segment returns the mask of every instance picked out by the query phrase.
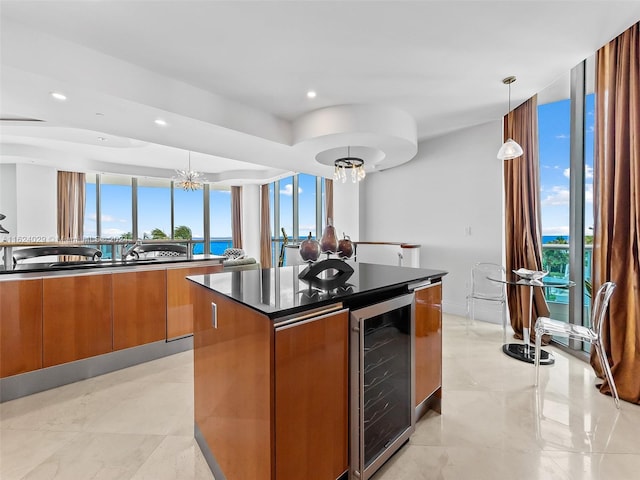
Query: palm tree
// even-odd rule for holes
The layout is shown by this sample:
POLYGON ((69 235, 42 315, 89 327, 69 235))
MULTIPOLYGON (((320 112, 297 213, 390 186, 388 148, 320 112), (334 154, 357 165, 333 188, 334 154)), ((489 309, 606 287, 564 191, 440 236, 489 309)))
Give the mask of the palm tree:
POLYGON ((191 230, 188 226, 182 225, 174 228, 174 238, 178 239, 182 239, 191 240, 192 238, 192 232, 191 230))
POLYGON ((168 237, 165 232, 158 228, 154 228, 151 232, 151 238, 154 239, 167 239, 168 237))

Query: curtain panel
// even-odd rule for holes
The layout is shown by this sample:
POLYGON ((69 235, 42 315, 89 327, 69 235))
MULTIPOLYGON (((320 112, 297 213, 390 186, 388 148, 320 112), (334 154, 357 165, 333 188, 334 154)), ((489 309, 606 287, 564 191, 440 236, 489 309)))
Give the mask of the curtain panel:
MULTIPOLYGON (((605 281, 614 281, 617 286, 610 301, 609 314, 603 325, 603 340, 620 398, 640 405, 640 21, 599 50, 596 56, 596 99, 594 181, 594 239, 592 269, 593 292, 605 281)), ((601 370, 596 351, 591 351, 591 363, 598 376, 604 379, 599 391, 610 394, 610 388, 601 370)))
MULTIPOLYGON (((520 144, 524 152, 521 157, 504 161, 505 220, 506 261, 505 265, 507 272, 521 268, 533 270, 542 270, 541 225, 540 211, 537 108, 537 96, 534 96, 504 117, 504 139, 511 138, 520 144)), ((516 338, 522 339, 524 323, 529 321, 529 289, 510 285, 506 288, 511 322, 516 338)), ((542 290, 535 287, 531 318, 532 322, 540 316, 549 316, 549 311, 542 290)), ((530 328, 531 339, 534 340, 533 324, 530 328)))
POLYGON ((262 268, 272 268, 272 244, 271 240, 272 236, 271 229, 270 213, 269 194, 269 185, 267 184, 261 186, 261 199, 260 206, 261 210, 260 219, 260 261, 262 268))
POLYGON ((59 240, 82 240, 85 209, 85 174, 76 172, 58 171, 57 180, 57 231, 59 240))
MULTIPOLYGON (((331 224, 332 226, 334 221, 333 216, 333 180, 325 178, 325 213, 324 224, 327 225, 331 224)), ((318 239, 322 234, 322 232, 317 232, 318 239)))
POLYGON ((241 200, 242 194, 242 186, 231 186, 231 193, 232 225, 232 243, 234 248, 243 248, 242 233, 242 204, 241 200))

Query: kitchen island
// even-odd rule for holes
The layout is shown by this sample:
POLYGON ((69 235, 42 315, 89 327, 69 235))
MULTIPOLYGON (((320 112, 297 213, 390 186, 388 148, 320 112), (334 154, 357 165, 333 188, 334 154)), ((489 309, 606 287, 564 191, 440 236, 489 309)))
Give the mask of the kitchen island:
POLYGON ((370 477, 412 434, 416 418, 429 408, 439 410, 441 393, 441 280, 446 271, 397 267, 348 262, 353 271, 315 281, 299 279, 303 266, 192 276, 194 303, 194 376, 195 436, 216 479, 291 480, 295 479, 324 480, 370 477))

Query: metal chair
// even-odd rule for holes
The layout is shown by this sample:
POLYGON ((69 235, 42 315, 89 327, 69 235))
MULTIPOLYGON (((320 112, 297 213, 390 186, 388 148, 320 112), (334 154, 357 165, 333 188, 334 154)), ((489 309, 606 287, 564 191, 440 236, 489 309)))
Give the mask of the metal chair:
POLYGON ((495 280, 505 280, 506 276, 505 268, 502 265, 490 263, 476 263, 472 269, 471 274, 471 293, 466 297, 467 303, 467 316, 473 321, 475 321, 475 315, 474 302, 478 300, 483 301, 497 303, 501 305, 502 313, 503 339, 504 344, 506 341, 506 296, 505 284, 495 280))
POLYGON ((560 336, 589 342, 595 346, 605 375, 611 389, 617 409, 620 408, 619 398, 617 390, 602 340, 602 323, 608 308, 609 302, 616 286, 614 282, 605 282, 598 290, 593 299, 591 321, 592 328, 567 323, 545 317, 538 317, 535 326, 536 337, 535 346, 535 386, 539 385, 539 362, 542 336, 546 335, 560 336))

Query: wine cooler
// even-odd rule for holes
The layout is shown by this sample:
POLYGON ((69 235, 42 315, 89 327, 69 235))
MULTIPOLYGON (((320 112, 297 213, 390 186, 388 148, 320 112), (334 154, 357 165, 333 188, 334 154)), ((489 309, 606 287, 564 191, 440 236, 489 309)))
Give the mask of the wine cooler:
POLYGON ((350 401, 351 417, 351 468, 352 478, 366 480, 392 455, 407 441, 414 430, 415 416, 412 372, 414 317, 412 306, 414 294, 407 294, 351 312, 351 397, 350 401))

